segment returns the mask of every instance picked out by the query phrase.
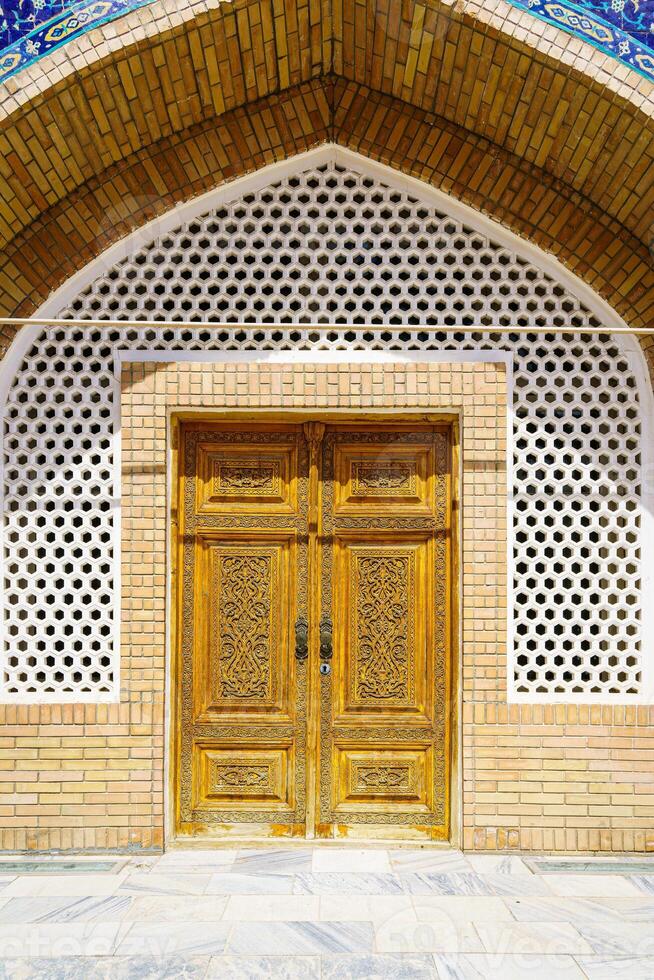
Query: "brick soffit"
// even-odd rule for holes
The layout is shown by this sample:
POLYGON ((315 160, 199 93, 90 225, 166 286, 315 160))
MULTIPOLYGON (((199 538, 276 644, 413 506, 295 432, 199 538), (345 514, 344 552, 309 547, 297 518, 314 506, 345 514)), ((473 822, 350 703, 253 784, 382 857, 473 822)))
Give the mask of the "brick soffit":
POLYGON ((119 238, 180 202, 264 165, 330 140, 447 191, 558 257, 635 327, 654 324, 654 280, 650 247, 654 234, 654 103, 648 83, 640 79, 639 98, 628 98, 513 34, 503 31, 466 5, 437 2, 326 0, 237 0, 212 7, 196 4, 197 14, 120 46, 45 88, 36 86, 31 98, 7 95, 0 139, 0 309, 27 315, 58 285, 119 238))

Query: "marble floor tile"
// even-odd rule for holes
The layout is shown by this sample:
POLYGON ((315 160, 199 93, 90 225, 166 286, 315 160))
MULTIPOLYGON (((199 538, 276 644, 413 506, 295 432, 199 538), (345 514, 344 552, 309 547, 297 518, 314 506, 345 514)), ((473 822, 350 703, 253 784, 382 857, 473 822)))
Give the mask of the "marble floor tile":
POLYGON ((477 922, 490 921, 494 922, 505 921, 513 922, 514 918, 504 900, 496 897, 480 896, 461 896, 415 895, 412 900, 418 920, 424 922, 436 922, 439 916, 445 916, 454 922, 477 922))
POLYGON ((402 874, 401 878, 404 890, 413 895, 424 894, 459 895, 491 895, 492 891, 483 878, 473 873, 461 874, 446 874, 427 872, 402 874))
POLYGON ((428 954, 372 954, 374 955, 334 956, 325 956, 321 958, 322 971, 321 980, 438 980, 435 964, 432 956, 428 954))
POLYGON ((206 890, 211 878, 209 874, 204 875, 194 874, 159 874, 155 872, 129 874, 119 886, 119 893, 140 893, 170 895, 202 895, 206 890))
POLYGON ((583 972, 571 956, 525 956, 485 953, 487 954, 435 954, 434 958, 439 980, 585 980, 583 972))
POLYGON ((223 848, 205 849, 187 848, 189 849, 169 850, 157 859, 157 867, 161 869, 170 867, 174 868, 182 865, 213 866, 217 865, 222 866, 232 864, 240 852, 235 848, 223 848))
POLYGON ((549 883, 549 876, 495 873, 480 875, 490 894, 500 897, 512 897, 523 896, 544 897, 553 895, 549 883))
POLYGON ((490 953, 527 955, 534 954, 553 956, 564 954, 580 954, 593 952, 593 948, 570 922, 533 922, 507 923, 476 922, 476 927, 485 951, 490 953))
POLYGON ((16 957, 46 957, 108 956, 112 954, 128 928, 124 924, 117 922, 67 922, 65 923, 9 924, 0 926, 0 960, 16 957))
POLYGON ((576 959, 588 980, 651 980, 654 976, 654 957, 634 957, 610 956, 581 956, 576 959))
POLYGON ((312 871, 337 873, 342 872, 376 872, 385 873, 391 871, 388 851, 384 849, 363 849, 359 850, 346 848, 326 847, 321 849, 316 848, 313 854, 312 871))
POLYGON ((615 908, 620 914, 624 920, 637 922, 642 921, 654 922, 654 895, 650 898, 645 897, 641 898, 622 897, 606 899, 598 899, 597 901, 615 908))
POLYGON ((411 916, 399 914, 382 923, 375 923, 375 951, 382 953, 468 952, 483 951, 484 948, 474 925, 469 922, 455 922, 443 915, 439 916, 432 922, 417 921, 415 915, 411 916))
POLYGON ((0 910, 0 923, 23 923, 83 921, 120 921, 128 911, 132 902, 132 896, 115 894, 110 896, 72 897, 65 898, 59 897, 50 898, 44 896, 11 898, 0 910))
POLYGON ((342 895, 324 896, 320 898, 320 921, 338 920, 355 921, 367 921, 376 922, 385 920, 399 913, 413 912, 413 902, 410 895, 342 895))
POLYGON ((273 873, 288 874, 312 871, 313 852, 308 848, 285 849, 275 850, 265 848, 246 851, 239 851, 232 867, 233 872, 275 874, 273 873))
POLYGON ((459 852, 425 848, 423 849, 400 849, 390 852, 389 856, 392 869, 397 872, 471 873, 473 869, 468 859, 459 852))
POLYGON ((641 892, 654 895, 654 874, 650 875, 633 875, 629 876, 630 882, 641 892))
POLYGON ((296 894, 338 895, 343 894, 379 895, 388 894, 402 894, 404 890, 401 876, 397 875, 381 873, 336 873, 322 872, 320 873, 299 874, 295 876, 294 890, 296 894))
MULTIPOLYGON (((551 891, 555 895, 575 897, 588 897, 633 896, 639 894, 639 890, 632 880, 618 875, 594 875, 556 874, 544 876, 551 891)), ((542 876, 533 876, 537 878, 542 876)))
POLYGON ((210 956, 224 952, 226 940, 231 929, 231 924, 222 922, 177 921, 164 923, 138 922, 130 924, 126 934, 116 948, 116 955, 121 956, 145 955, 159 957, 182 956, 210 956))
POLYGON ((552 897, 550 898, 507 898, 505 901, 513 917, 519 921, 569 921, 575 925, 579 923, 597 924, 601 922, 654 921, 654 902, 630 897, 602 898, 572 898, 552 897))
POLYGON ((90 957, 75 957, 12 959, 0 964, 0 980, 204 980, 209 963, 209 957, 189 958, 159 958, 140 956, 103 958, 90 957))
POLYGON ((522 859, 516 855, 512 855, 476 854, 472 853, 467 856, 467 860, 475 872, 482 874, 495 873, 508 874, 531 875, 532 872, 522 859))
POLYGON ((282 954, 313 955, 351 953, 371 953, 373 944, 373 929, 371 923, 333 922, 248 922, 234 925, 227 944, 227 952, 234 954, 282 954))
POLYGON ((171 874, 209 874, 222 870, 228 870, 232 868, 237 855, 237 850, 216 850, 214 851, 174 851, 163 855, 156 863, 153 869, 154 873, 171 874))
MULTIPOLYGON (((222 918, 224 910, 228 900, 226 896, 213 895, 205 896, 138 895, 131 897, 131 905, 124 917, 125 921, 155 922, 159 923, 181 921, 216 921, 222 918)), ((2 913, 0 909, 0 921, 2 913)))
MULTIPOLYGON (((303 895, 276 895, 272 896, 252 895, 236 895, 228 898, 223 917, 224 921, 310 921, 319 919, 319 904, 320 900, 317 896, 303 895)), ((341 919, 350 917, 340 915, 341 919)))
POLYGON ((204 980, 320 980, 320 960, 318 956, 226 956, 212 957, 209 963, 208 971, 204 980))
POLYGON ((628 923, 594 924, 579 923, 578 928, 580 933, 587 941, 591 947, 590 952, 612 956, 619 956, 654 957, 654 931, 648 928, 646 924, 635 922, 628 923))
POLYGON ((293 875, 222 872, 212 875, 206 890, 206 895, 223 895, 240 894, 249 895, 260 894, 264 895, 283 894, 292 894, 295 880, 293 875))
POLYGON ((31 875, 18 877, 9 883, 2 893, 4 897, 34 897, 105 896, 114 894, 119 888, 124 879, 116 875, 48 875, 40 876, 31 875))

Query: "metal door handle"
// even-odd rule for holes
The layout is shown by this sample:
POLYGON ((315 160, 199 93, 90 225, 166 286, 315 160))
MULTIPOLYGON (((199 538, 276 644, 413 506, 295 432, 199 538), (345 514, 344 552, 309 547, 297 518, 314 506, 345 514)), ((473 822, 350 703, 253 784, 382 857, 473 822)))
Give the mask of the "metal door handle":
POLYGON ((331 659, 333 653, 332 646, 332 638, 333 628, 331 620, 324 616, 320 622, 319 630, 320 636, 320 659, 327 660, 331 659))
POLYGON ((295 656, 298 661, 303 661, 307 659, 308 655, 308 621, 301 617, 296 621, 295 628, 295 656))

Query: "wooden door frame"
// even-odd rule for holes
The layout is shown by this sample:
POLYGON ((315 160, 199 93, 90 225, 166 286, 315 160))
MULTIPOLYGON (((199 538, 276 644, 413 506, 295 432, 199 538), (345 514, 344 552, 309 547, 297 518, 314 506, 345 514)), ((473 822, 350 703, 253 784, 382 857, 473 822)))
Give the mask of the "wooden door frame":
MULTIPOLYGON (((167 522, 168 586, 167 633, 170 653, 166 689, 167 708, 169 719, 167 738, 167 762, 164 766, 168 836, 164 841, 164 847, 233 847, 235 842, 262 845, 280 843, 276 838, 236 836, 232 831, 209 837, 193 837, 176 834, 176 800, 179 759, 179 686, 181 682, 181 636, 182 622, 179 610, 182 586, 179 576, 179 555, 178 496, 180 477, 180 430, 184 424, 205 421, 212 424, 241 422, 255 424, 275 423, 298 424, 316 421, 331 425, 349 425, 363 423, 386 425, 401 424, 428 424, 448 426, 450 433, 451 457, 450 489, 451 511, 451 543, 448 573, 450 604, 449 656, 450 672, 450 775, 447 800, 450 828, 450 839, 429 841, 398 837, 397 841, 356 838, 351 845, 359 847, 366 843, 384 846, 428 846, 440 848, 460 847, 462 842, 461 675, 462 671, 461 602, 461 475, 461 412, 429 412, 390 408, 371 411, 308 409, 271 410, 267 409, 243 411, 217 408, 210 410, 171 410, 168 414, 168 471, 169 501, 167 522)), ((347 839, 313 840, 319 846, 347 846, 347 839)), ((307 838, 284 838, 284 846, 306 845, 307 838)))

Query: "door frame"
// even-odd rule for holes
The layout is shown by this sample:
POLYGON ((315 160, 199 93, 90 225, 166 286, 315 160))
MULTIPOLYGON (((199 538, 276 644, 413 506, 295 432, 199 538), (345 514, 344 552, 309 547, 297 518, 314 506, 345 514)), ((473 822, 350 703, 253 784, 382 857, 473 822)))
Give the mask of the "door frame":
MULTIPOLYGON (((250 409, 246 411, 219 408, 210 410, 173 410, 168 413, 168 468, 167 549, 169 565, 167 579, 167 634, 169 653, 166 675, 166 728, 164 769, 165 847, 233 847, 235 843, 266 845, 278 845, 281 839, 240 835, 226 828, 220 835, 195 837, 176 834, 176 802, 179 744, 178 692, 180 682, 181 619, 179 612, 181 589, 178 563, 178 507, 180 430, 184 423, 203 421, 216 424, 234 422, 299 424, 309 421, 319 421, 330 425, 362 423, 395 424, 437 424, 449 427, 451 451, 451 543, 448 573, 450 586, 450 773, 448 799, 450 840, 427 840, 400 836, 396 839, 355 838, 351 845, 376 844, 383 846, 425 846, 448 848, 460 846, 462 829, 461 686, 461 601, 461 479, 462 475, 461 420, 459 412, 430 412, 391 408, 360 412, 356 410, 290 409, 286 410, 250 409)), ((308 840, 310 844, 321 846, 348 846, 345 838, 308 840)), ((284 846, 307 845, 307 838, 283 838, 284 846)))

